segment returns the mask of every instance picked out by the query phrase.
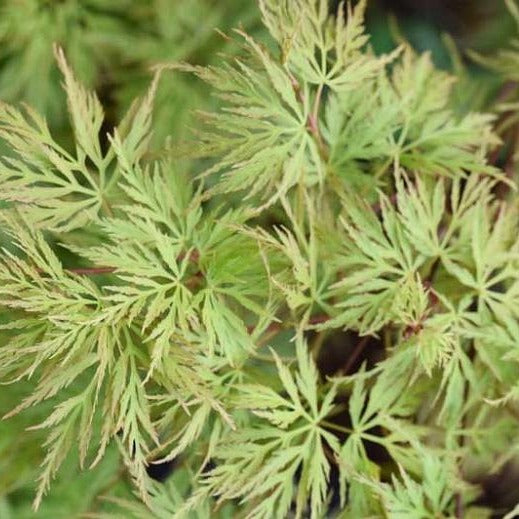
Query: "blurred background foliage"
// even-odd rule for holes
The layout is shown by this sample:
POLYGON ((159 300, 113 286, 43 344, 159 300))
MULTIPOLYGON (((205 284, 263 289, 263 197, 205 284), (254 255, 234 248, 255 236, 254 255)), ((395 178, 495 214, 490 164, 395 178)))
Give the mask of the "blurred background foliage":
MULTIPOLYGON (((144 93, 152 75, 151 68, 158 63, 183 61, 205 65, 217 62, 223 54, 233 56, 241 51, 232 38, 232 28, 240 27, 261 40, 268 42, 253 0, 54 0, 0 0, 0 101, 30 104, 47 117, 51 131, 66 144, 69 136, 60 76, 53 58, 52 43, 61 45, 78 77, 98 94, 107 114, 106 131, 110 131, 135 97, 144 93)), ((375 52, 386 52, 405 39, 419 52, 430 51, 438 67, 453 71, 459 76, 455 99, 459 113, 473 109, 500 111, 500 131, 506 143, 512 125, 507 115, 512 104, 518 102, 511 87, 518 78, 519 68, 505 49, 513 45, 518 25, 501 0, 369 0, 368 27, 375 52)), ((48 410, 42 405, 0 422, 0 515, 1 519, 97 517, 104 513, 108 517, 150 517, 140 505, 121 513, 113 498, 131 499, 131 490, 115 447, 93 471, 81 471, 72 455, 66 463, 37 514, 31 510, 34 482, 42 456, 43 435, 37 430, 27 430, 28 424, 38 423, 48 410)), ((217 102, 202 82, 180 72, 166 72, 161 80, 155 110, 155 146, 158 151, 167 137, 173 142, 186 140, 193 125, 194 111, 207 108, 217 102)), ((31 381, 9 386, 1 385, 0 413, 5 415, 31 388, 31 381)), ((507 491, 504 499, 495 488, 503 488, 503 481, 519 481, 513 478, 513 468, 507 468, 508 472, 486 484, 487 501, 518 500, 507 491)), ((171 466, 154 466, 153 478, 164 479, 171 471, 171 466)), ((188 478, 189 467, 174 471, 174 478, 188 478)), ((330 10, 336 9, 339 2, 332 0, 330 10)))

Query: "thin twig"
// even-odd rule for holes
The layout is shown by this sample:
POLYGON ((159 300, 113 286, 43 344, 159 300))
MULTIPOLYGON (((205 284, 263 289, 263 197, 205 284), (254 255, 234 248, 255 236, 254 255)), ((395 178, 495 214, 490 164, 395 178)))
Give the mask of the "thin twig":
POLYGON ((66 271, 72 273, 80 275, 91 276, 106 274, 112 273, 118 270, 114 267, 106 266, 98 266, 100 267, 82 268, 65 268, 66 271))
MULTIPOLYGON (((323 139, 319 128, 318 115, 321 102, 324 85, 320 84, 317 91, 312 111, 307 118, 307 127, 308 129, 315 139, 317 145, 322 159, 326 162, 328 159, 328 149, 323 139)), ((305 106, 305 97, 301 88, 297 80, 294 76, 290 75, 290 81, 298 99, 303 106, 305 106)))
POLYGON ((361 354, 368 343, 370 338, 369 336, 364 336, 356 345, 350 356, 348 358, 346 363, 337 373, 338 375, 342 374, 343 375, 347 375, 361 354))
POLYGON ((323 420, 318 423, 323 426, 332 429, 336 431, 344 433, 349 435, 354 433, 355 432, 353 429, 331 422, 324 420, 323 420))

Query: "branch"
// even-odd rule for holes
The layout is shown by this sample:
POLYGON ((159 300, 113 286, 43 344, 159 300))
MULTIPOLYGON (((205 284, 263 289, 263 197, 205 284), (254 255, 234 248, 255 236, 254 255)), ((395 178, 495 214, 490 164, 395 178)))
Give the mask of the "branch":
POLYGON ((335 376, 342 375, 348 375, 348 374, 370 340, 370 336, 365 336, 357 343, 351 354, 348 358, 344 366, 340 369, 338 371, 335 376))
POLYGON ((65 268, 66 271, 69 272, 80 275, 91 276, 106 274, 112 273, 118 270, 114 267, 104 266, 98 266, 100 267, 82 268, 65 268))

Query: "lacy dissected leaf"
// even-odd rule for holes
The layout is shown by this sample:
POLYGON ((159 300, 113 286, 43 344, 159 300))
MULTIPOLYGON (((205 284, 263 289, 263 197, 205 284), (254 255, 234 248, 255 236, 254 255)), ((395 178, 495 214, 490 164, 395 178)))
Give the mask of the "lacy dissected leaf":
POLYGON ((502 206, 485 206, 479 201, 466 216, 465 227, 470 247, 457 261, 445 261, 445 267, 457 280, 462 285, 468 288, 468 293, 477 299, 478 311, 482 316, 494 319, 503 324, 513 326, 512 322, 517 318, 516 310, 517 306, 517 289, 518 285, 516 268, 517 256, 517 218, 516 211, 511 208, 506 209, 502 206))
POLYGON ((371 192, 377 185, 377 178, 384 170, 386 163, 398 156, 399 150, 397 136, 401 129, 402 121, 400 104, 385 73, 380 73, 374 78, 364 83, 362 89, 355 89, 337 94, 333 93, 329 95, 324 111, 322 131, 330 150, 329 164, 333 171, 352 186, 358 187, 363 191, 371 192))
POLYGON ((202 484, 207 487, 204 491, 213 493, 221 499, 241 498, 254 503, 259 498, 249 512, 249 517, 285 517, 294 496, 300 514, 309 500, 313 517, 321 512, 325 502, 330 469, 327 452, 338 452, 339 446, 337 440, 321 423, 332 410, 335 391, 333 387, 322 397, 318 394, 317 373, 313 362, 309 359, 304 342, 299 338, 296 345, 299 370, 294 375, 274 353, 279 378, 288 397, 281 396, 270 388, 259 385, 241 386, 237 402, 239 406, 250 409, 260 418, 255 427, 243 429, 232 434, 215 449, 214 457, 219 465, 203 478, 202 484), (300 469, 300 479, 296 489, 294 486, 294 478, 300 469))
POLYGON ((418 518, 422 519, 442 517, 450 517, 454 508, 456 495, 451 481, 456 479, 455 472, 451 464, 429 452, 423 452, 423 478, 421 482, 415 481, 412 475, 401 468, 399 476, 393 476, 391 484, 375 482, 362 478, 362 482, 372 489, 381 501, 386 514, 397 519, 405 519, 418 518))
POLYGON ((470 112, 462 117, 456 116, 451 105, 451 94, 454 77, 435 69, 428 54, 418 56, 407 46, 402 53, 393 59, 390 72, 383 67, 375 77, 365 82, 362 89, 329 95, 324 111, 323 133, 330 150, 330 163, 334 171, 349 184, 361 189, 361 193, 368 193, 377 187, 377 183, 392 164, 432 175, 440 174, 451 177, 465 176, 467 172, 483 173, 499 176, 498 170, 487 164, 485 154, 499 142, 491 128, 492 116, 470 112))
POLYGON ((89 280, 64 270, 59 260, 38 231, 30 230, 25 222, 4 214, 4 220, 18 250, 25 255, 25 260, 5 250, 0 270, 2 282, 1 304, 22 313, 3 328, 14 333, 1 350, 2 364, 1 375, 4 380, 17 380, 37 374, 38 380, 33 393, 25 398, 9 415, 15 414, 50 398, 57 397, 58 401, 50 415, 35 428, 51 429, 45 445, 47 453, 42 463, 43 468, 35 504, 38 505, 52 478, 72 447, 78 445, 81 465, 86 460, 92 440, 96 408, 101 395, 112 402, 111 413, 105 416, 104 433, 98 460, 109 440, 122 428, 123 438, 138 455, 133 458, 135 465, 144 466, 144 455, 140 450, 147 440, 144 435, 155 437, 148 414, 146 399, 137 369, 129 333, 120 326, 112 326, 100 319, 103 304, 100 290, 89 280), (30 334, 24 334, 23 329, 31 330, 30 334), (133 413, 136 417, 126 421, 133 413), (125 374, 130 372, 129 381, 125 374))
MULTIPOLYGON (((64 231, 80 228, 97 219, 101 213, 110 213, 106 196, 117 175, 118 165, 114 163, 113 149, 103 154, 100 134, 104 118, 103 110, 96 95, 87 91, 75 79, 65 60, 62 50, 57 47, 56 56, 64 78, 70 117, 75 137, 76 151, 72 154, 54 140, 44 119, 28 106, 24 112, 5 104, 0 107, 0 137, 10 146, 11 154, 3 157, 0 167, 0 179, 3 185, 1 195, 3 200, 14 202, 33 224, 46 229, 64 231)), ((131 111, 119 129, 124 134, 127 147, 134 146, 134 156, 125 155, 131 162, 142 153, 142 138, 149 133, 150 115, 150 103, 156 84, 137 110, 131 111)))
MULTIPOLYGON (((450 182, 441 179, 435 182, 417 176, 412 180, 401 171, 395 174, 396 192, 393 201, 381 194, 379 204, 370 206, 357 198, 347 196, 343 202, 343 215, 341 220, 345 233, 342 240, 342 250, 337 258, 336 268, 342 278, 329 291, 338 313, 328 325, 345 325, 356 328, 363 334, 375 332, 388 322, 397 321, 413 329, 441 304, 429 289, 430 277, 442 278, 437 290, 453 292, 452 275, 462 285, 469 283, 469 277, 462 281, 462 271, 468 275, 468 271, 461 266, 474 264, 467 252, 479 246, 491 247, 493 242, 501 247, 516 247, 511 244, 513 228, 510 218, 493 229, 495 240, 489 240, 489 221, 485 226, 477 225, 475 212, 479 206, 492 207, 493 196, 491 190, 496 183, 489 179, 479 179, 475 176, 466 182, 458 180, 450 182), (475 230, 468 234, 469 225, 475 230)), ((492 257, 496 268, 499 263, 504 267, 516 256, 510 249, 503 253, 496 249, 486 254, 492 257)), ((491 276, 487 282, 489 287, 511 278, 506 273, 494 278, 498 271, 489 267, 481 275, 491 276)), ((458 286, 455 297, 468 296, 468 291, 458 286)), ((508 296, 513 298, 513 285, 508 296)), ((475 290, 476 281, 471 280, 472 286, 475 290)))
POLYGON ((192 70, 215 89, 225 105, 219 112, 202 114, 208 129, 201 135, 202 155, 218 157, 217 163, 205 173, 222 173, 215 192, 226 192, 246 189, 248 196, 259 194, 264 198, 269 197, 273 200, 300 182, 311 185, 323 181, 324 171, 317 145, 306 126, 310 109, 309 102, 298 99, 293 82, 287 71, 272 58, 265 49, 243 33, 248 53, 244 59, 237 60, 234 65, 226 64, 219 67, 196 68, 192 70))
MULTIPOLYGON (((151 169, 143 169, 138 165, 123 169, 121 187, 131 199, 131 203, 119 206, 121 217, 104 219, 102 229, 111 239, 109 243, 79 252, 96 264, 109 264, 115 272, 117 283, 105 287, 108 307, 101 318, 110 322, 135 321, 153 344, 153 367, 159 366, 169 350, 171 339, 193 334, 203 334, 209 352, 223 352, 234 363, 245 350, 251 349, 252 345, 247 328, 251 319, 268 318, 268 305, 269 291, 265 270, 254 241, 243 235, 236 235, 228 225, 246 220, 247 212, 223 212, 216 210, 206 215, 201 210, 199 196, 192 198, 181 177, 165 176, 170 164, 162 162, 151 169)), ((124 150, 117 145, 118 153, 124 154, 124 150)))
POLYGON ((293 210, 286 199, 281 199, 283 208, 291 224, 292 231, 285 227, 277 227, 274 232, 268 232, 261 228, 251 229, 244 229, 244 232, 257 240, 269 263, 270 282, 282 294, 282 298, 292 311, 302 312, 301 324, 303 328, 309 322, 311 313, 318 308, 327 308, 326 297, 326 291, 334 272, 334 268, 322 259, 323 251, 327 253, 325 230, 321 229, 316 207, 307 199, 304 206, 308 221, 308 230, 305 225, 298 222, 293 210))
POLYGON ((455 116, 450 105, 451 91, 454 78, 434 68, 429 53, 418 56, 408 47, 403 54, 402 60, 395 65, 391 79, 401 107, 402 124, 399 137, 399 163, 408 168, 426 173, 456 176, 469 172, 497 174, 498 170, 486 164, 485 153, 499 141, 492 131, 490 124, 493 118, 489 115, 470 113, 460 119, 455 116))
POLYGON ((261 0, 260 4, 264 22, 272 35, 277 41, 283 53, 283 61, 295 75, 306 83, 328 87, 334 91, 340 92, 351 90, 373 76, 379 70, 385 59, 376 57, 366 51, 366 45, 369 38, 364 29, 365 0, 359 2, 353 10, 349 4, 341 3, 335 18, 329 15, 329 3, 325 0, 285 0, 281 1, 261 0))
POLYGON ((365 442, 373 441, 385 447, 393 458, 408 467, 416 467, 417 454, 405 448, 403 443, 416 444, 424 430, 406 420, 414 411, 419 402, 416 395, 405 390, 413 373, 413 365, 410 361, 414 353, 411 349, 404 349, 379 365, 383 370, 377 375, 371 388, 367 391, 365 376, 354 379, 348 407, 351 420, 351 433, 342 446, 340 457, 345 474, 360 473, 378 476, 378 470, 368 457, 365 446, 365 442), (374 436, 371 431, 378 426, 383 427, 387 434, 379 437, 374 436))
POLYGON ((344 251, 338 260, 337 268, 344 273, 344 278, 332 287, 331 294, 339 299, 336 305, 340 313, 329 325, 355 327, 363 334, 374 333, 393 318, 392 309, 395 298, 409 278, 413 278, 422 261, 413 249, 412 245, 405 233, 396 211, 386 197, 382 196, 380 200, 382 217, 381 223, 372 208, 356 199, 347 200, 344 204, 344 215, 342 223, 346 233, 343 240, 344 251))

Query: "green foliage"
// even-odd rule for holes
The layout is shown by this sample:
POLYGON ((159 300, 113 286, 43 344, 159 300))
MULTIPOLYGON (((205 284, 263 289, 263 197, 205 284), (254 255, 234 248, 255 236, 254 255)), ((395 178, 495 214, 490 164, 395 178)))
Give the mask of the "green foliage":
POLYGON ((60 119, 62 110, 62 97, 60 92, 59 77, 55 71, 52 50, 53 43, 58 42, 67 47, 67 54, 84 81, 91 85, 95 83, 101 70, 107 68, 120 59, 125 47, 131 44, 132 39, 127 30, 127 24, 131 22, 131 16, 138 5, 138 1, 126 0, 110 7, 101 0, 87 0, 78 2, 69 0, 58 3, 46 0, 24 0, 20 2, 10 0, 2 4, 0 31, 0 41, 2 41, 2 58, 5 62, 0 77, 0 91, 2 100, 25 100, 39 110, 51 116, 53 120, 60 119), (33 77, 38 77, 39 81, 34 82, 33 77))
MULTIPOLYGON (((514 102, 497 108, 497 116, 467 111, 454 87, 456 76, 435 68, 430 54, 417 54, 406 42, 388 54, 377 55, 370 46, 364 20, 367 3, 341 4, 334 14, 325 0, 261 0, 255 11, 244 3, 226 17, 215 2, 199 0, 191 13, 171 2, 125 2, 110 9, 103 1, 53 3, 40 1, 5 3, 0 40, 15 32, 0 78, 0 138, 6 151, 0 162, 2 241, 0 264, 0 379, 4 384, 0 433, 0 515, 10 517, 165 517, 371 517, 410 518, 491 517, 495 510, 482 499, 484 479, 518 458, 519 227, 514 146, 507 139, 517 120, 514 102), (112 95, 124 100, 134 88, 140 94, 117 124, 113 117, 128 102, 103 108, 102 97, 83 84, 96 85, 106 67, 119 79, 112 95), (241 16, 252 29, 260 16, 265 30, 253 35, 243 26, 222 39, 227 55, 206 57, 214 24, 229 27, 241 16), (56 92, 58 81, 44 79, 39 103, 33 103, 34 74, 49 75, 50 35, 63 45, 53 48, 66 96, 56 92), (43 117, 66 98, 70 129, 63 139, 62 123, 43 117), (194 105, 199 117, 189 138, 184 127, 194 105), (156 72, 145 93, 138 86, 152 64, 156 72), (165 482, 153 474, 156 466, 173 470, 165 482), (198 10, 209 12, 197 33, 184 38, 199 23, 198 10), (125 28, 134 19, 143 22, 133 33, 125 28), (128 61, 125 73, 114 65, 118 59, 128 61), (12 99, 30 101, 20 107, 6 103, 12 99), (32 20, 27 27, 17 21, 22 14, 32 20), (28 511, 27 494, 34 498, 34 512, 28 511), (25 31, 39 31, 30 45, 25 31)), ((514 79, 500 54, 493 63, 507 81, 514 79)), ((518 8, 509 0, 510 11, 517 18, 518 8)), ((518 60, 514 49, 505 58, 518 60)))

